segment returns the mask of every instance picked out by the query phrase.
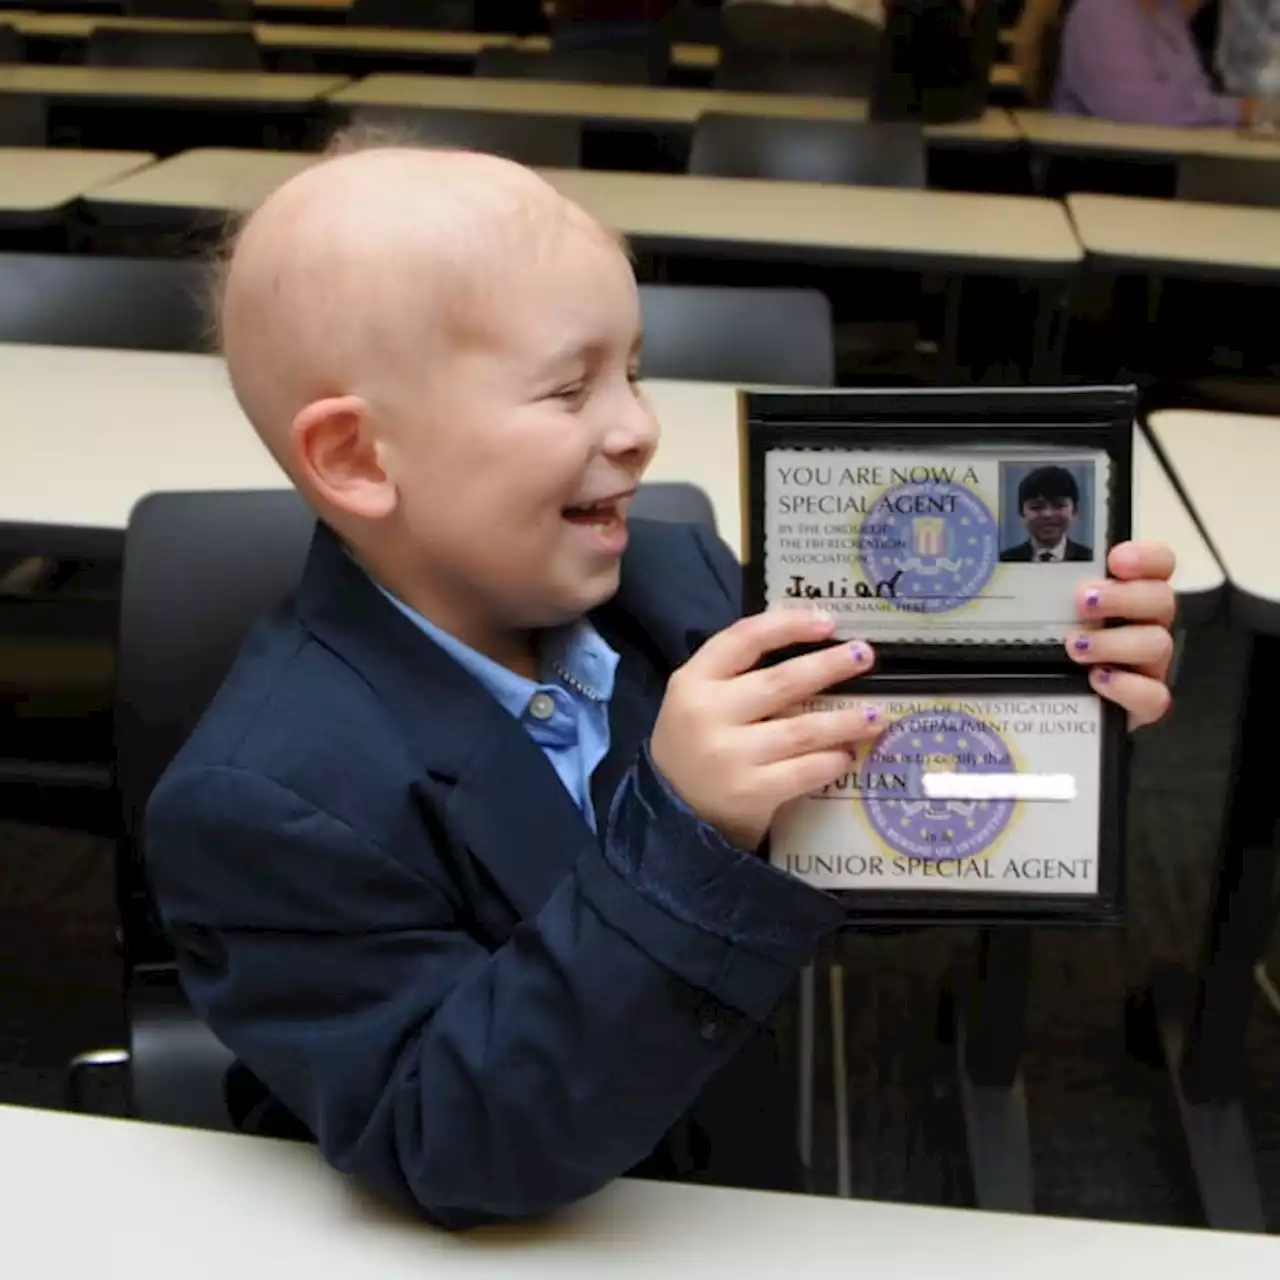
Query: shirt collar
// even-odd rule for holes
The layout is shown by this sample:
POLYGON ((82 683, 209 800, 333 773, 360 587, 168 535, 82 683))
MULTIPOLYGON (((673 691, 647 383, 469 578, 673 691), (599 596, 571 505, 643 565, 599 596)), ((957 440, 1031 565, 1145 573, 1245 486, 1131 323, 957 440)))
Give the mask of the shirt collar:
POLYGON ((535 694, 553 684, 560 683, 575 696, 606 704, 612 696, 619 656, 585 617, 567 626, 548 629, 541 638, 539 660, 542 682, 533 681, 505 667, 450 634, 371 578, 381 592, 404 616, 482 684, 507 712, 519 720, 535 694))
POLYGON ((1033 543, 1034 559, 1039 560, 1047 551, 1056 562, 1065 558, 1066 537, 1064 536, 1055 544, 1051 547, 1046 547, 1033 543))

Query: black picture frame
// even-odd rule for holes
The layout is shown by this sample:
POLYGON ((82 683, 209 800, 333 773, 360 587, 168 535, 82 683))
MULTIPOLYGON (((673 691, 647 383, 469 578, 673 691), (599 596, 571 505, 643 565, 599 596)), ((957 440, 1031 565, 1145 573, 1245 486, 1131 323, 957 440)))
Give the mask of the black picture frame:
MULTIPOLYGON (((1132 441, 1138 401, 1134 387, 903 389, 820 392, 741 392, 739 401, 743 498, 744 602, 748 613, 764 608, 764 482, 766 453, 776 448, 872 449, 962 447, 967 439, 977 443, 1101 449, 1109 455, 1111 467, 1105 526, 1107 548, 1130 538, 1132 522, 1132 441)), ((1028 923, 1109 924, 1123 920, 1125 899, 1125 818, 1129 780, 1129 749, 1126 717, 1120 709, 1102 700, 1097 890, 1088 894, 1033 894, 885 889, 833 891, 847 908, 851 924, 861 921, 907 925, 1028 923)), ((1073 662, 1061 645, 989 643, 944 644, 876 642, 876 671, 828 692, 874 696, 985 695, 1035 698, 1067 694, 1094 696, 1086 669, 1073 662)), ((782 661, 800 650, 772 654, 769 661, 782 661)))

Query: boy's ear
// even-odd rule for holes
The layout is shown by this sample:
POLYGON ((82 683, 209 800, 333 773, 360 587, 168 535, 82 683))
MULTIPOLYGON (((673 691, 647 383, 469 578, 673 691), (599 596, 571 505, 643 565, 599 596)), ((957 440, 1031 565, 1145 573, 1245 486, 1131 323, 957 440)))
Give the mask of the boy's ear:
POLYGON ((381 520, 393 512, 397 498, 396 490, 381 463, 380 453, 372 430, 370 406, 363 398, 351 394, 314 400, 296 415, 290 430, 292 461, 300 480, 323 502, 343 513, 363 519, 381 520))

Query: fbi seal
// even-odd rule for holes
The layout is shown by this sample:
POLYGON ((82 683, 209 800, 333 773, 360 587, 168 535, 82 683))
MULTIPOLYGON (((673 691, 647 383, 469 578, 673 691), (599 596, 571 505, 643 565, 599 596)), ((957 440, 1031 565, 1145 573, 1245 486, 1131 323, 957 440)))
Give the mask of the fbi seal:
POLYGON ((982 499, 971 488, 953 481, 928 479, 896 485, 881 494, 864 523, 858 553, 864 578, 870 583, 894 582, 894 590, 885 603, 910 613, 937 614, 957 609, 980 595, 998 564, 998 521, 982 499))
POLYGON ((915 711, 894 721, 868 754, 859 770, 861 803, 873 831, 893 852, 911 858, 937 862, 968 859, 986 852, 1007 827, 1014 813, 1013 800, 932 800, 925 797, 922 779, 926 773, 1012 773, 1017 769, 1011 752, 995 728, 978 718, 944 704, 915 711), (903 785, 893 790, 872 785, 872 779, 887 775, 897 776, 903 785))

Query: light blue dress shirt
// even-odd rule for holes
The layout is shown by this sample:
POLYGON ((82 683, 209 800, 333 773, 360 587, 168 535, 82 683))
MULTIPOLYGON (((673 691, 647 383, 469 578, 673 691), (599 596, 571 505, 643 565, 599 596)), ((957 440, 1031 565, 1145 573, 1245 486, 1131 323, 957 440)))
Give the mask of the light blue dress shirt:
POLYGON ((593 830, 597 826, 589 779, 610 748, 609 708, 619 656, 587 620, 545 632, 540 649, 541 680, 536 682, 511 671, 452 636, 378 584, 374 584, 399 611, 483 685, 504 709, 518 720, 554 768, 567 791, 593 830))

